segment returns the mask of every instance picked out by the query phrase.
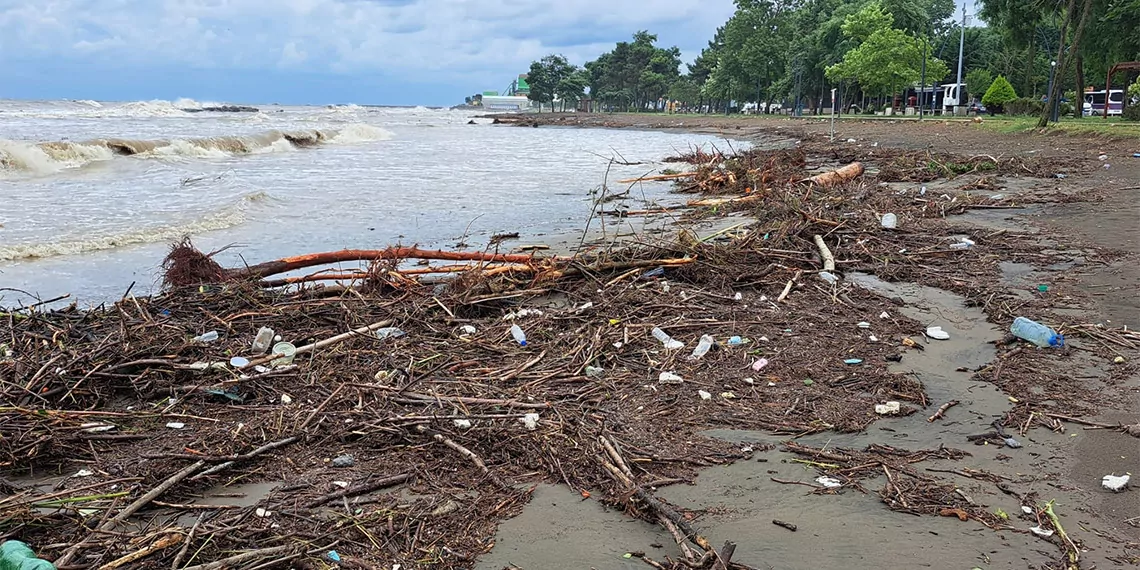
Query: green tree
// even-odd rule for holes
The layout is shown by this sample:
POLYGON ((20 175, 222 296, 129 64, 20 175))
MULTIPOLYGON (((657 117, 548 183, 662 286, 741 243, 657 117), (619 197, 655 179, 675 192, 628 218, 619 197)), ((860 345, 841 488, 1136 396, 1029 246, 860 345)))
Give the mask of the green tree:
POLYGON ((1014 88, 1004 76, 999 75, 992 83, 986 91, 982 99, 983 106, 994 108, 994 112, 1000 112, 1005 104, 1018 98, 1014 88))
POLYGON ((589 77, 586 71, 575 66, 571 66, 569 74, 561 79, 555 87, 555 93, 562 103, 562 110, 565 111, 567 102, 574 106, 582 99, 589 84, 589 77))
MULTIPOLYGON (((923 61, 923 51, 921 41, 901 30, 891 27, 894 17, 882 10, 882 5, 872 1, 856 14, 847 17, 842 27, 844 35, 861 42, 857 47, 846 52, 840 62, 826 68, 826 77, 832 81, 855 80, 865 92, 872 95, 884 95, 919 82, 923 61)), ((927 53, 925 65, 927 81, 938 81, 948 73, 948 69, 944 63, 927 53)))
POLYGON ((552 54, 532 63, 526 78, 530 88, 527 98, 540 104, 552 104, 559 91, 560 85, 576 71, 575 67, 568 63, 564 56, 552 54))
POLYGON ((967 92, 973 96, 984 92, 993 82, 993 76, 987 69, 981 68, 976 68, 969 71, 966 75, 965 80, 967 87, 967 92))
POLYGON ((680 51, 677 47, 661 48, 656 46, 657 37, 646 31, 640 31, 633 35, 633 42, 618 42, 613 50, 586 64, 591 96, 611 107, 622 107, 643 110, 654 104, 668 92, 670 85, 680 77, 680 51))

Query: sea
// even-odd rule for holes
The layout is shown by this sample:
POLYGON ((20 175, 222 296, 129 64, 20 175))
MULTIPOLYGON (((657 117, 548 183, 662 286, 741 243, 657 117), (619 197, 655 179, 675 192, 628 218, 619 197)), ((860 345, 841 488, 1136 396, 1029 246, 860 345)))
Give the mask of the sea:
MULTIPOLYGON (((223 103, 187 100, 121 102, 0 100, 0 306, 14 307, 60 296, 87 306, 160 290, 162 260, 172 243, 188 236, 201 251, 223 250, 214 257, 224 266, 240 266, 292 255, 350 248, 379 248, 399 244, 431 248, 480 250, 497 234, 518 232, 520 238, 503 246, 568 241, 582 232, 595 209, 647 209, 683 202, 668 183, 617 184, 616 180, 654 173, 665 167, 661 159, 695 148, 733 144, 711 135, 635 130, 593 130, 496 124, 471 110, 377 107, 352 105, 304 106, 256 105, 256 111, 212 112, 223 103), (598 204, 603 183, 609 196, 625 194, 625 198, 598 204)), ((633 217, 614 222, 630 233, 644 230, 648 218, 633 217)))

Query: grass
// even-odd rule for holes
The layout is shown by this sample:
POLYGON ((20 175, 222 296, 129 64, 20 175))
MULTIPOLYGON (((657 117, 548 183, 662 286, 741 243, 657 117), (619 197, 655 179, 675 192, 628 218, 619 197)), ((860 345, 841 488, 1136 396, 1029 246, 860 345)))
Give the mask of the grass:
MULTIPOLYGON (((1140 122, 1125 121, 1117 117, 1111 117, 1107 119, 1096 117, 1087 117, 1082 119, 1063 118, 1057 123, 1050 124, 1046 132, 1059 132, 1080 135, 1092 135, 1107 136, 1117 138, 1140 138, 1140 122)), ((983 127, 1004 133, 1015 133, 1032 132, 1037 130, 1038 117, 1019 116, 1013 117, 997 116, 984 118, 983 127)))

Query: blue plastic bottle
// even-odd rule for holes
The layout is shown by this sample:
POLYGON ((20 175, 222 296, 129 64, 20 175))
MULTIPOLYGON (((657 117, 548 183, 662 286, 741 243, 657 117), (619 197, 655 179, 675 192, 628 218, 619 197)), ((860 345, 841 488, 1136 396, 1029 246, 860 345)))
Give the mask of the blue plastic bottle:
POLYGON ((1010 332, 1016 336, 1044 348, 1051 347, 1064 346, 1064 337, 1052 329, 1046 326, 1024 317, 1017 317, 1013 322, 1010 328, 1010 332))

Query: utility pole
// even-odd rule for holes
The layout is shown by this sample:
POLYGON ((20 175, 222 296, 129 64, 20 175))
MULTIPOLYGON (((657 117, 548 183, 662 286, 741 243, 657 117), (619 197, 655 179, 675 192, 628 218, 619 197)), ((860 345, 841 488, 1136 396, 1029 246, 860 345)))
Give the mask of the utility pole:
POLYGON ((964 103, 962 95, 962 81, 964 42, 964 33, 966 25, 966 8, 964 3, 962 6, 962 16, 960 40, 959 55, 957 70, 957 81, 956 90, 957 94, 956 101, 956 105, 960 106, 964 103))

